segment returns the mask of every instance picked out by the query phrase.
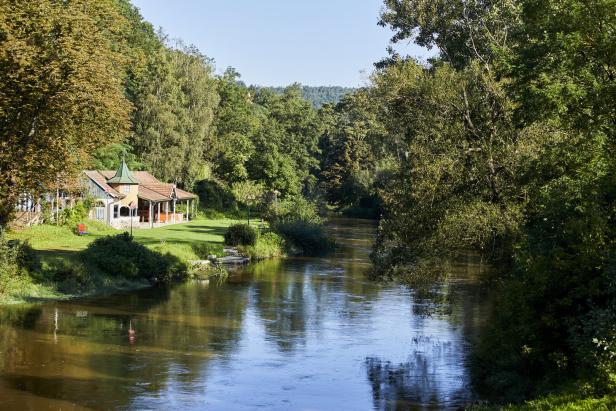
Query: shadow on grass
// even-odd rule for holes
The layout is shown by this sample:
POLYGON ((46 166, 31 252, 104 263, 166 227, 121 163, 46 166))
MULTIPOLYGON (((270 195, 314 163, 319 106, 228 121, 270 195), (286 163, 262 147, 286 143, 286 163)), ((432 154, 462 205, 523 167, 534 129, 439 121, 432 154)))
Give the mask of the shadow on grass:
POLYGON ((215 234, 224 235, 227 229, 226 227, 209 227, 206 226, 202 227, 192 227, 189 229, 168 228, 165 230, 186 233, 196 233, 215 234))

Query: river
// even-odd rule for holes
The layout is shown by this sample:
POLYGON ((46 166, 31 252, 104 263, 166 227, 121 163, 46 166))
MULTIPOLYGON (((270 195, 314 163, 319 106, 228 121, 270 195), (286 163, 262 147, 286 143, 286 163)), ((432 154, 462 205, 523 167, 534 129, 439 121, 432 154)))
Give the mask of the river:
POLYGON ((339 247, 335 253, 325 258, 293 258, 260 262, 240 270, 224 281, 185 284, 70 301, 0 308, 0 409, 15 410, 151 409, 172 410, 453 410, 473 399, 467 362, 470 345, 480 329, 485 313, 484 299, 474 279, 480 266, 471 260, 452 265, 447 285, 435 289, 428 297, 400 285, 377 285, 366 278, 375 228, 371 222, 356 220, 337 220, 328 226, 339 247))

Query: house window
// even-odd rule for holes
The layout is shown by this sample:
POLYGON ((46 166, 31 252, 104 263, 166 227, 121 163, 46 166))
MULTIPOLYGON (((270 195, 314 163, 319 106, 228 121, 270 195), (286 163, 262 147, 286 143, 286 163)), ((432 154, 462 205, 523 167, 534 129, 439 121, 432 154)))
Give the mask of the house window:
POLYGON ((120 216, 123 217, 130 217, 130 211, 129 207, 123 206, 120 209, 120 216))
POLYGON ((123 188, 123 193, 128 194, 130 193, 130 186, 128 185, 124 185, 123 188))
POLYGON ((97 202, 95 208, 95 219, 100 221, 104 221, 105 215, 105 207, 104 203, 100 202, 97 202))
POLYGON ((113 215, 114 219, 117 219, 119 216, 119 207, 118 205, 114 205, 113 210, 113 215))

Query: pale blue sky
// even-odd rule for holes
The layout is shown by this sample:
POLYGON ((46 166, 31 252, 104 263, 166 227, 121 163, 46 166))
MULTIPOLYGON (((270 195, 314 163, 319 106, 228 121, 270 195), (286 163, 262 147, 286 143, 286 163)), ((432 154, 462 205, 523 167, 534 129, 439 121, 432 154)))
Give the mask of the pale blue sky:
MULTIPOLYGON (((307 85, 325 85, 358 86, 365 84, 367 76, 373 69, 372 64, 384 57, 392 31, 376 25, 383 0, 135 0, 131 0, 141 11, 142 15, 156 27, 162 27, 169 36, 195 45, 206 55, 216 61, 217 72, 221 72, 228 66, 234 66, 242 75, 242 79, 248 84, 272 86, 282 86, 297 82, 307 85)), ((402 53, 422 58, 426 58, 426 51, 412 44, 397 47, 402 53)))

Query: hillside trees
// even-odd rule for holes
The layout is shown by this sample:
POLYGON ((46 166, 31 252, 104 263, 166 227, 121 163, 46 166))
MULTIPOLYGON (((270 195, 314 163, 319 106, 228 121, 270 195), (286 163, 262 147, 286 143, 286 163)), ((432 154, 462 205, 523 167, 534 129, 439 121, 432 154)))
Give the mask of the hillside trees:
POLYGON ((120 28, 124 20, 117 12, 111 1, 106 0, 94 3, 80 0, 68 2, 7 0, 0 3, 0 193, 0 225, 6 224, 12 212, 17 196, 25 191, 40 192, 46 186, 54 187, 60 175, 66 178, 83 168, 95 148, 108 142, 121 140, 128 132, 130 104, 124 96, 123 81, 125 58, 112 44, 123 42, 120 28))
MULTIPOLYGON (((318 145, 319 139, 322 133, 322 126, 318 113, 309 102, 302 97, 301 89, 297 84, 287 88, 282 95, 278 95, 268 90, 260 90, 255 97, 255 102, 262 107, 267 115, 266 127, 268 132, 260 135, 261 148, 257 147, 257 156, 264 156, 263 160, 270 165, 271 169, 263 171, 271 182, 271 186, 285 193, 294 194, 307 193, 313 190, 316 184, 316 175, 319 165, 318 157, 320 153, 318 145), (283 179, 288 181, 277 181, 279 172, 284 175, 283 179), (267 154, 267 146, 274 149, 267 154)), ((253 165, 253 169, 256 173, 260 163, 256 156, 256 161, 253 165)))

